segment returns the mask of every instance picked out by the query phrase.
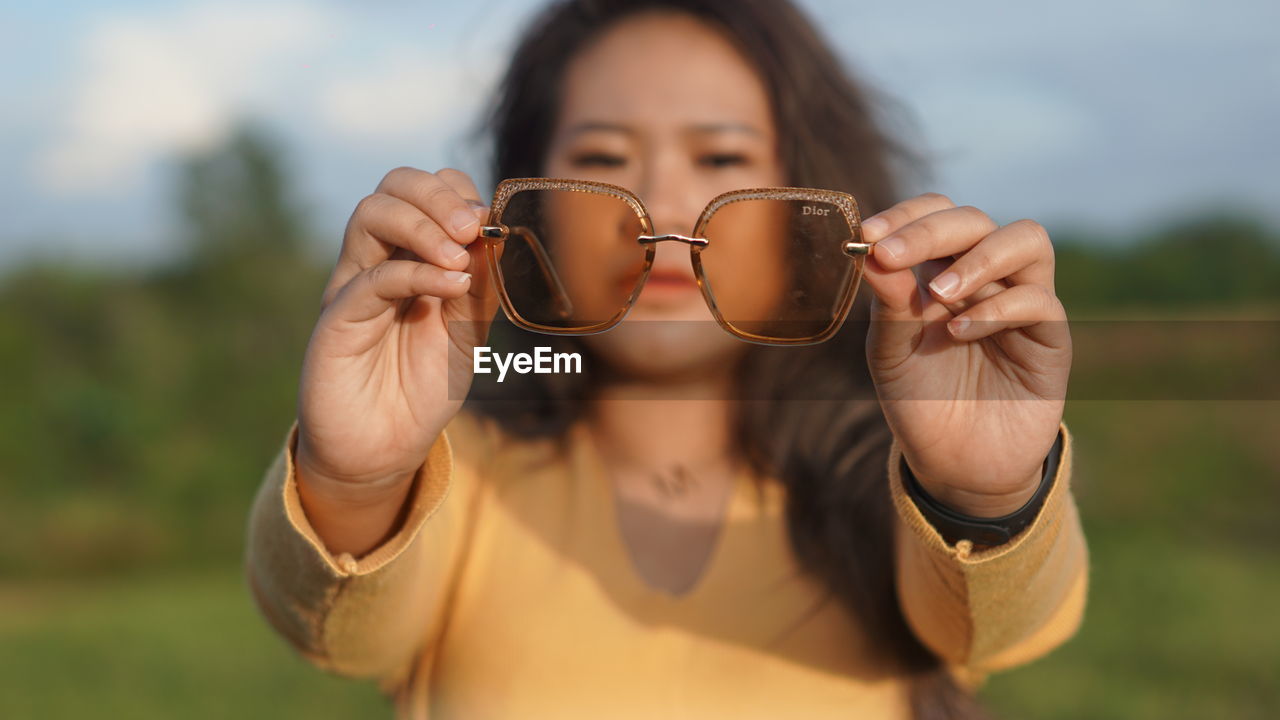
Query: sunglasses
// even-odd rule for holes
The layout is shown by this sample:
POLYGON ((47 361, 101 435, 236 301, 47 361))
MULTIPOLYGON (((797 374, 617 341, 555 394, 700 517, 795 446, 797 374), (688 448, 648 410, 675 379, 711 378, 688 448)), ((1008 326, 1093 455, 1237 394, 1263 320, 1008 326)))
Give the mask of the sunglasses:
POLYGON ((625 188, 595 181, 542 178, 505 179, 497 185, 488 221, 479 232, 491 277, 495 278, 501 305, 511 323, 534 332, 561 335, 593 334, 611 329, 627 317, 647 283, 657 303, 678 301, 682 293, 699 291, 719 326, 741 340, 768 345, 801 345, 821 342, 833 336, 849 314, 872 244, 863 243, 856 200, 849 194, 828 190, 786 187, 736 190, 716 196, 700 213, 691 235, 655 235, 653 222, 641 199, 625 188), (662 241, 688 244, 695 285, 682 275, 666 271, 653 274, 656 245, 662 241))

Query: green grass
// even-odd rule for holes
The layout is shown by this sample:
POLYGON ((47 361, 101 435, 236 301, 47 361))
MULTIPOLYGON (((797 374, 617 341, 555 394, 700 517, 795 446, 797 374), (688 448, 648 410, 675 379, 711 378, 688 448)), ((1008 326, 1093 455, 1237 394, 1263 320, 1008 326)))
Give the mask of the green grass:
POLYGON ((390 706, 373 684, 330 675, 306 664, 260 618, 237 568, 220 572, 185 576, 156 576, 85 583, 38 582, 0 589, 0 718, 129 718, 133 720, 225 718, 390 718, 390 706))
POLYGON ((1070 405, 1066 418, 1077 442, 1074 485, 1091 554, 1090 591, 1084 626, 1072 641, 1040 661, 990 678, 983 695, 1001 717, 1058 719, 1159 718, 1163 720, 1215 718, 1275 718, 1280 706, 1280 539, 1275 509, 1280 506, 1280 456, 1275 440, 1280 424, 1280 403, 1097 403, 1070 405))
POLYGON ((1228 553, 1168 542, 1118 542, 1093 539, 1092 584, 1085 624, 1076 638, 1043 660, 990 679, 984 695, 1000 717, 1059 719, 1155 718, 1172 719, 1232 718, 1238 720, 1273 718, 1280 705, 1280 624, 1275 615, 1280 586, 1275 557, 1228 553))
MULTIPOLYGON (((1091 588, 1084 626, 1072 641, 1040 661, 991 677, 983 695, 999 716, 1010 720, 1272 718, 1280 706, 1280 528, 1275 521, 1280 501, 1280 403, 1110 403, 1070 404, 1066 418, 1077 443, 1074 483, 1091 553, 1091 588)), ((0 718, 118 718, 391 717, 390 707, 371 683, 330 676, 305 663, 261 620, 236 567, 167 575, 153 570, 141 575, 26 580, 0 588, 0 718)))
MULTIPOLYGON (((310 224, 276 144, 256 129, 239 129, 227 144, 180 160, 174 188, 182 260, 153 269, 127 272, 54 263, 11 268, 0 279, 0 367, 6 368, 5 403, 0 409, 0 718, 389 718, 390 709, 371 684, 329 676, 302 661, 259 617, 237 568, 252 494, 293 417, 300 361, 330 268, 304 252, 310 224)), ((1084 628, 1072 642, 1040 662, 992 678, 985 695, 1006 718, 1255 718, 1280 716, 1280 521, 1280 403, 1071 403, 1067 416, 1077 441, 1075 486, 1092 553, 1092 589, 1084 628)), ((1072 398, 1207 397, 1277 398, 1276 359, 1280 349, 1273 325, 1118 323, 1119 318, 1276 319, 1280 260, 1275 229, 1231 211, 1206 209, 1134 239, 1084 235, 1057 247, 1057 290, 1070 310, 1076 345, 1072 398)))

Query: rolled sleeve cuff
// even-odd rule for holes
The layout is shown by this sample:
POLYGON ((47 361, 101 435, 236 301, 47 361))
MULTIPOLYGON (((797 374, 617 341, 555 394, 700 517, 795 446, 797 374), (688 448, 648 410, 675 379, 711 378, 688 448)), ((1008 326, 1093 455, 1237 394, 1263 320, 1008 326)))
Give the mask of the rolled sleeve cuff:
POLYGON ((927 520, 907 493, 901 471, 902 451, 896 439, 892 443, 889 455, 888 472, 893 503, 903 524, 929 553, 937 558, 973 565, 995 562, 1004 557, 1014 554, 1028 546, 1034 546, 1039 538, 1056 530, 1069 503, 1070 460, 1073 442, 1064 422, 1060 423, 1059 430, 1063 437, 1062 456, 1052 481, 1052 488, 1031 524, 1007 542, 987 548, 976 549, 970 540, 961 540, 953 545, 947 543, 939 531, 927 520))
POLYGON ((348 552, 334 556, 328 551, 307 517, 298 492, 295 468, 295 457, 298 435, 298 424, 295 420, 287 435, 284 456, 285 470, 283 483, 280 488, 284 512, 290 526, 313 550, 317 560, 336 577, 356 577, 371 574, 399 557, 412 543, 427 520, 443 503, 449 491, 452 472, 452 452, 447 430, 442 432, 430 449, 426 460, 416 474, 405 502, 408 506, 403 523, 393 536, 377 547, 357 559, 348 552))
POLYGON ((1044 654, 1073 634, 1082 619, 1087 587, 1087 550, 1070 486, 1073 440, 1064 423, 1058 427, 1063 437, 1062 455, 1052 488, 1032 524, 1004 544, 976 550, 970 540, 961 540, 951 546, 925 518, 908 495, 898 468, 902 455, 895 442, 888 459, 891 491, 899 522, 897 545, 899 594, 909 622, 919 637, 938 655, 950 663, 983 672, 1011 667, 1044 654))

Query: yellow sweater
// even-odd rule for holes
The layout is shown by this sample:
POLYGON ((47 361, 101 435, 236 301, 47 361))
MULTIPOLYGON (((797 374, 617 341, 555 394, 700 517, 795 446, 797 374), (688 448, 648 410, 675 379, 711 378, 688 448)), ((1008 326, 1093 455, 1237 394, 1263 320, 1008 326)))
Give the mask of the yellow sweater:
MULTIPOLYGON (((554 441, 511 440, 491 422, 464 413, 457 416, 432 448, 410 495, 407 521, 391 539, 362 558, 330 554, 309 524, 299 500, 293 474, 296 422, 254 501, 249 530, 246 573, 256 600, 271 624, 314 664, 336 673, 376 679, 394 701, 397 717, 468 720, 566 718, 907 718, 905 683, 886 669, 853 620, 832 601, 820 606, 824 588, 798 571, 786 537, 782 485, 772 480, 761 497, 747 476, 738 477, 726 519, 703 575, 689 593, 676 597, 648 586, 636 572, 620 533, 611 490, 581 423, 568 432, 568 453, 556 453, 554 441)), ((1087 574, 1087 551, 1069 485, 1072 445, 1068 434, 1054 487, 1034 524, 1007 544, 975 553, 966 540, 951 548, 923 518, 901 488, 896 444, 886 471, 900 522, 895 541, 900 602, 913 631, 966 681, 1038 657, 1071 637, 1083 616, 1087 574)))

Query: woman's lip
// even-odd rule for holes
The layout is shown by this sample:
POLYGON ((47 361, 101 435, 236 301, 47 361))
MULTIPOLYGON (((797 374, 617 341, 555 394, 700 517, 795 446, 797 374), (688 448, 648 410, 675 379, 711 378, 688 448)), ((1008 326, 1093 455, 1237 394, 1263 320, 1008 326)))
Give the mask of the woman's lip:
POLYGON ((699 289, 694 278, 679 273, 651 273, 646 280, 640 296, 640 302, 674 303, 683 304, 699 293, 699 289))
MULTIPOLYGON (((690 293, 698 293, 699 289, 695 277, 672 271, 651 271, 645 280, 640 297, 644 299, 656 300, 664 298, 674 299, 690 293)), ((633 288, 639 277, 638 273, 620 278, 619 287, 628 289, 633 288)))
POLYGON ((686 285, 692 287, 697 287, 696 279, 688 276, 676 273, 651 273, 646 280, 646 285, 655 284, 665 286, 677 286, 686 285))

